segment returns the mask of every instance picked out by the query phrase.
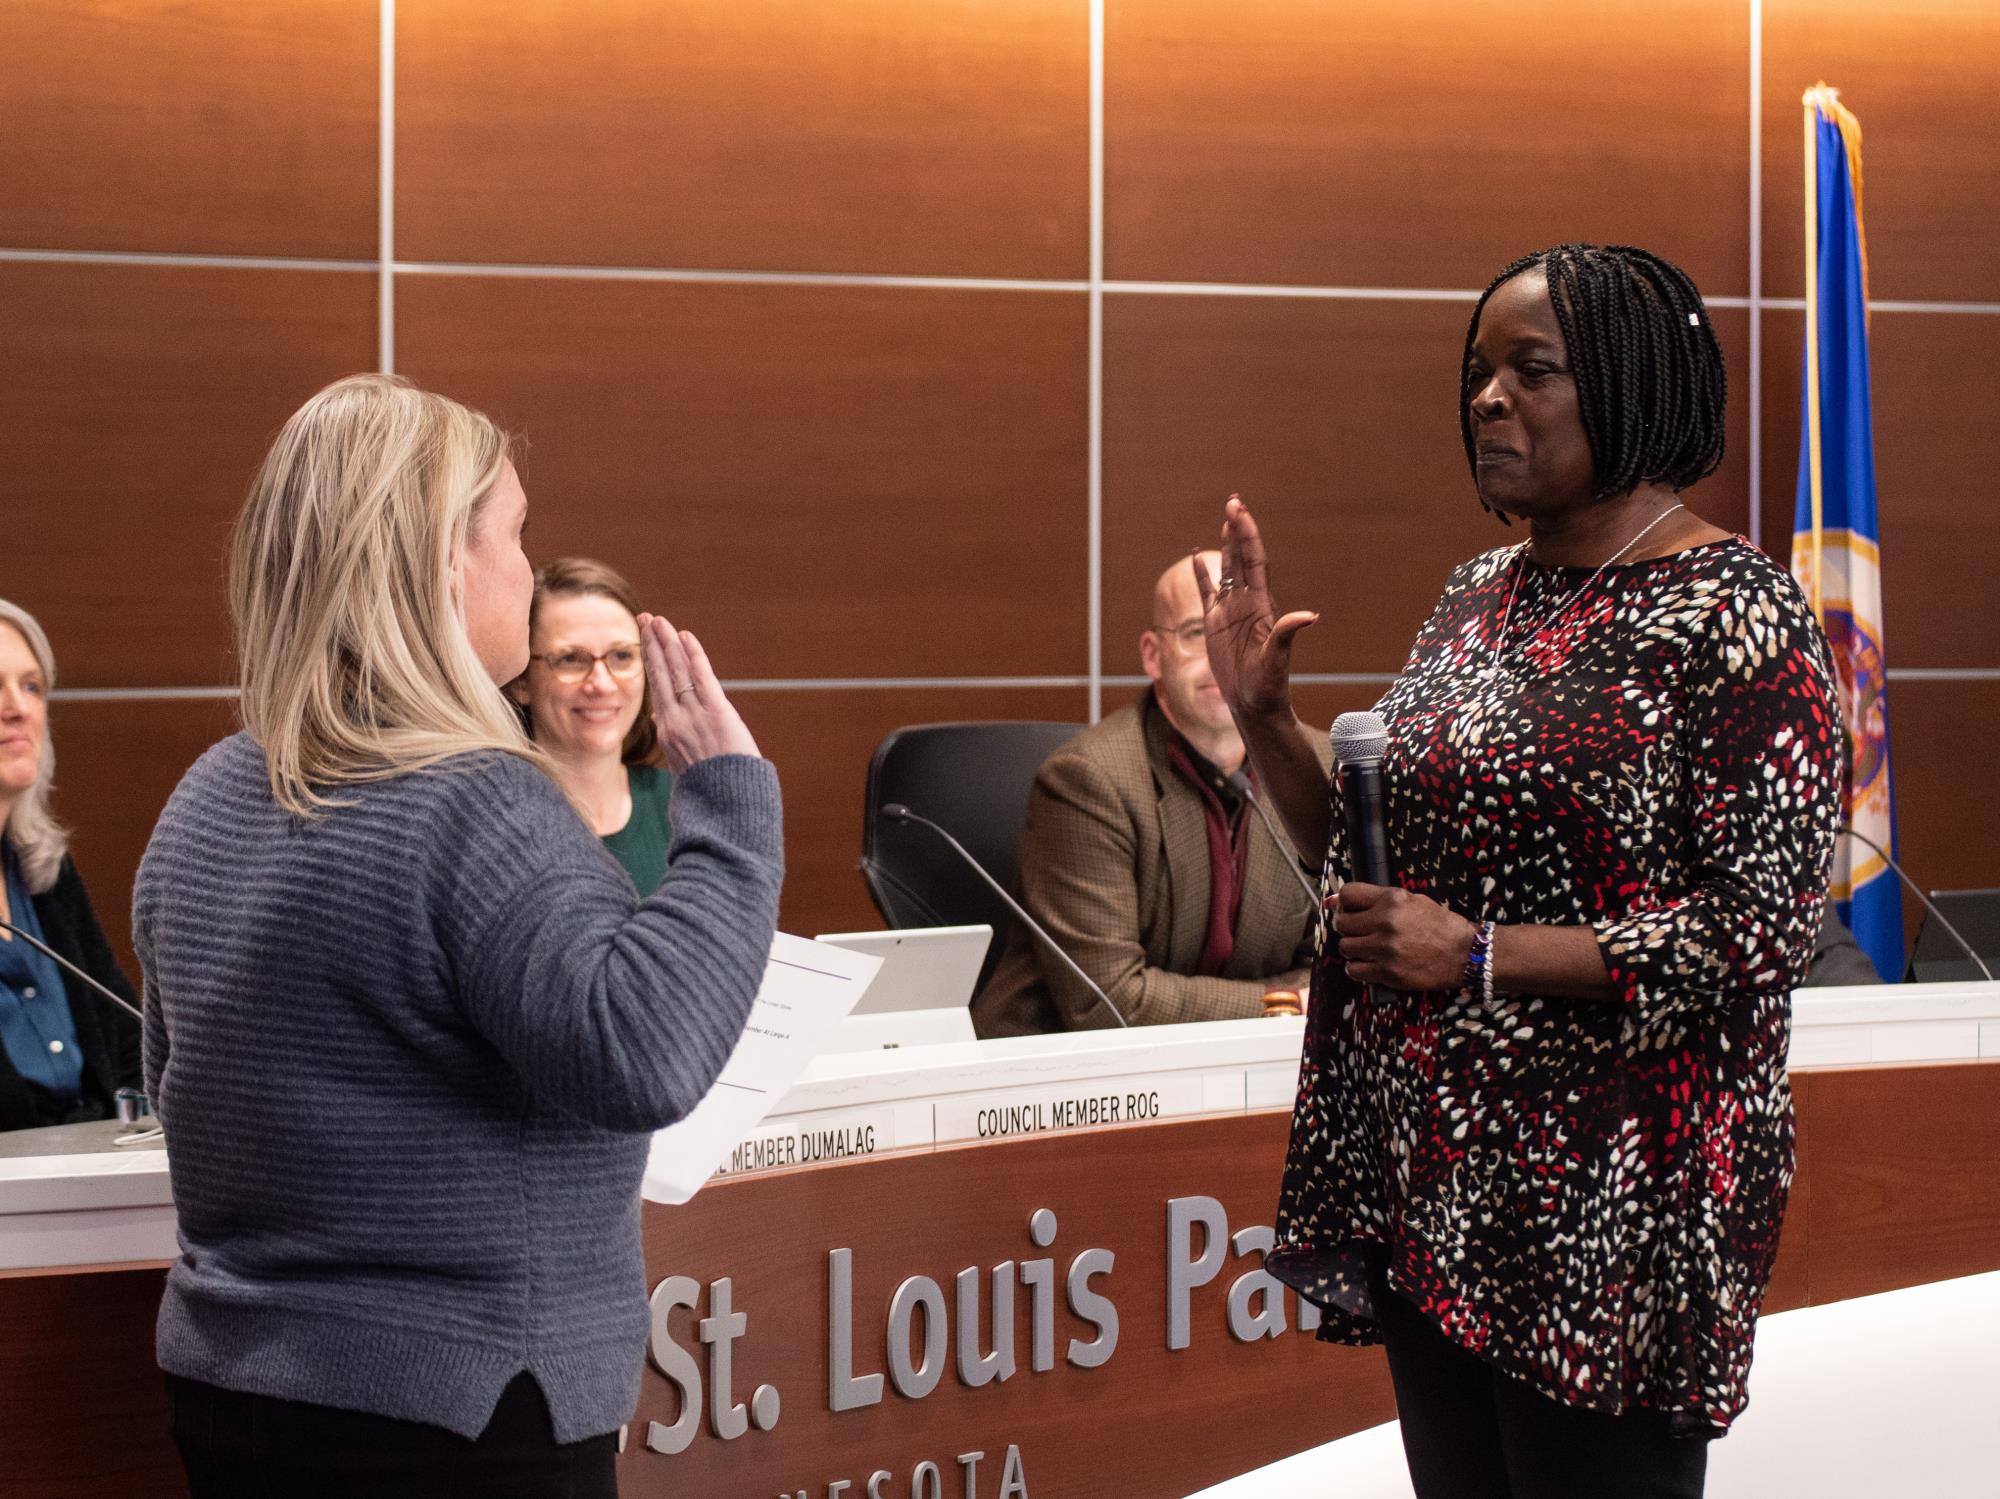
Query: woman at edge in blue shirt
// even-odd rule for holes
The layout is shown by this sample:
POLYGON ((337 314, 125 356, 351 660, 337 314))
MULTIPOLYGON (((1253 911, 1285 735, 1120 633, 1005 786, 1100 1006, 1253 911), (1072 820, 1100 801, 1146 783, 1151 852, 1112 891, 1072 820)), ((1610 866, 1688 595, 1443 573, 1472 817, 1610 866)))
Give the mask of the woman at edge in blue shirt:
MULTIPOLYGON (((0 599, 0 919, 23 930, 135 1005, 137 1001, 101 930, 83 883, 67 853, 68 833, 49 813, 55 755, 48 731, 48 699, 56 678, 52 650, 38 622, 22 608, 0 599)), ((140 1026, 31 945, 0 931, 0 1130, 10 1130, 109 1118, 116 1090, 140 1085, 140 1026)))

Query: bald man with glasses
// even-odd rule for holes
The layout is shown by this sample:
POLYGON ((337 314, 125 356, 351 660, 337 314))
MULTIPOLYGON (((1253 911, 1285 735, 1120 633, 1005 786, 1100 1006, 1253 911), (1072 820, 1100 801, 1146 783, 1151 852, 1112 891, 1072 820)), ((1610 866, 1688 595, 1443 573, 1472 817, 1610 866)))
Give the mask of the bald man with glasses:
MULTIPOLYGON (((1276 841, 1229 779, 1245 766, 1245 748, 1209 669, 1193 571, 1184 557, 1163 570, 1153 590, 1152 624, 1140 635, 1141 660, 1151 684, 1141 699, 1080 734, 1044 765, 1032 790, 1020 854, 1021 899, 1133 1025, 1258 1017, 1267 993, 1306 991, 1316 916, 1276 841)), ((1029 1034, 1116 1024, 1086 987, 1019 927, 994 974, 973 1004, 974 1022, 981 1036, 1029 1034)), ((1221 554, 1207 551, 1200 560, 1216 578, 1221 554)))

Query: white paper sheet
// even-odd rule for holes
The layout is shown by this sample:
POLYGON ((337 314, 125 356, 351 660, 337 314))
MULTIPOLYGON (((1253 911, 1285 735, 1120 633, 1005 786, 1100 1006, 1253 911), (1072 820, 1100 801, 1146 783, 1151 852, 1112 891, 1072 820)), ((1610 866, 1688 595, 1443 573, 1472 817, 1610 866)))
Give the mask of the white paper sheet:
POLYGON ((650 1201, 672 1204, 688 1201, 796 1082, 811 1061, 832 1043, 839 1025, 859 1001, 881 965, 882 959, 782 933, 776 936, 763 981, 743 1035, 714 1086, 684 1119, 654 1135, 641 1194, 650 1201))

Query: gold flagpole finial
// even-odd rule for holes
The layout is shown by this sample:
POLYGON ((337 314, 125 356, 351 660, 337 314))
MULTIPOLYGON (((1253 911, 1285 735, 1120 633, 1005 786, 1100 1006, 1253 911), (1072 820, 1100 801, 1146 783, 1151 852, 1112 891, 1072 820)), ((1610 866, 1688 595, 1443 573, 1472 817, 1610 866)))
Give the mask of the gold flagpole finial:
POLYGON ((1831 91, 1822 83, 1804 93, 1804 135, 1805 344, 1805 395, 1811 536, 1810 602, 1823 628, 1825 619, 1822 589, 1823 569, 1823 505, 1818 323, 1818 195, 1817 120, 1823 96, 1831 91))

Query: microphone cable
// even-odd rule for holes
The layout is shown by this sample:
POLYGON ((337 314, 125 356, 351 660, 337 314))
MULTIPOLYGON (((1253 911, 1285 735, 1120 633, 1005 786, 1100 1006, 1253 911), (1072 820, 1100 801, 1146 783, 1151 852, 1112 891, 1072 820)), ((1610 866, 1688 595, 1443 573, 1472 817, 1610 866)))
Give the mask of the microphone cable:
POLYGON ((1112 1015, 1121 1028, 1129 1028, 1129 1022, 1100 985, 1090 978, 1052 937, 948 830, 936 823, 915 813, 902 803, 890 803, 880 807, 877 816, 894 822, 914 824, 925 828, 946 842, 957 854, 1006 905, 1013 914, 1058 957, 1112 1015))
POLYGON ((1248 776, 1240 769, 1225 778, 1226 783, 1253 808, 1305 895, 1317 921, 1323 923, 1325 918, 1320 891, 1306 876, 1304 863, 1288 835, 1279 826, 1255 791, 1248 776))
POLYGON ((13 924, 0 919, 0 929, 25 942, 58 964, 74 976, 81 979, 99 994, 143 1024, 144 1018, 142 1011, 134 1006, 42 942, 13 924))
POLYGON ((1926 910, 1958 945, 1988 982, 1994 981, 1994 974, 1975 949, 1888 852, 1868 837, 1856 831, 1851 825, 1843 824, 1838 832, 1862 844, 1880 856, 1887 866, 1918 899, 1926 910))
MULTIPOLYGON (((10 922, 0 920, 0 929, 25 942, 97 992, 101 996, 143 1024, 145 1015, 140 1010, 41 941, 10 922)), ((163 1139, 163 1128, 157 1125, 117 1137, 113 1143, 120 1146, 151 1143, 163 1139)))

